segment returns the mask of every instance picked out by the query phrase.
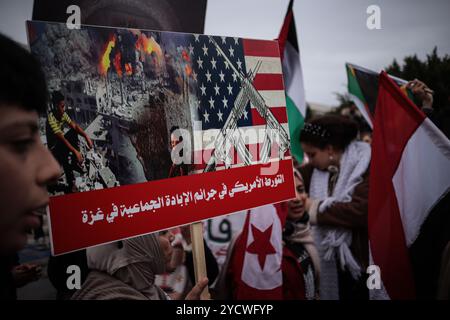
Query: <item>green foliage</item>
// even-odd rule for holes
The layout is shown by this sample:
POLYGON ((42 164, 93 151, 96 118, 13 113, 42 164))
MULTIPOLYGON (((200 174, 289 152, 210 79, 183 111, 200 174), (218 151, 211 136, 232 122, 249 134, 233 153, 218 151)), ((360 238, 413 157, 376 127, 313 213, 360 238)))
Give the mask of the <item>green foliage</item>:
POLYGON ((435 109, 450 107, 450 56, 447 54, 441 57, 438 56, 437 51, 437 47, 435 47, 431 53, 427 56, 425 61, 421 61, 416 54, 404 58, 403 65, 399 65, 395 58, 391 64, 385 69, 387 73, 407 80, 412 80, 417 79, 423 82, 434 91, 434 101, 433 105, 435 109))

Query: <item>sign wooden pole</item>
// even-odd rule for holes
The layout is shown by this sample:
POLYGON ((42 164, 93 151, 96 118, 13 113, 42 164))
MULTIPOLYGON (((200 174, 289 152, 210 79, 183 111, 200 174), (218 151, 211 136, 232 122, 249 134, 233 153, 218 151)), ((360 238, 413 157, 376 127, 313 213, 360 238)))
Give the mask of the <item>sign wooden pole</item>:
MULTIPOLYGON (((191 237, 192 246, 193 260, 195 274, 195 278, 196 284, 201 278, 207 277, 205 255, 203 236, 203 222, 198 222, 190 225, 191 237)), ((210 294, 207 285, 201 294, 201 300, 210 300, 210 294)))

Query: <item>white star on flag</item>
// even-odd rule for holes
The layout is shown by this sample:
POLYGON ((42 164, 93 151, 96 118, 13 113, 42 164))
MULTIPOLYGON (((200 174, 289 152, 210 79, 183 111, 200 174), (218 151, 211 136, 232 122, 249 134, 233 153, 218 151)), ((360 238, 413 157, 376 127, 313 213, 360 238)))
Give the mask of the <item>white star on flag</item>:
POLYGON ((217 95, 221 94, 219 93, 220 87, 217 86, 217 83, 216 83, 214 88, 216 96, 217 95))
POLYGON ((220 80, 220 82, 225 82, 224 77, 225 75, 221 70, 219 74, 220 80))
POLYGON ((239 58, 238 58, 237 62, 236 62, 238 66, 239 69, 242 69, 242 63, 239 58))
POLYGON ((203 83, 202 83, 200 87, 201 91, 202 96, 203 95, 206 95, 206 88, 203 83))
POLYGON ((232 95, 232 89, 233 89, 231 85, 229 84, 228 83, 228 87, 227 87, 229 95, 232 95))
POLYGON ((203 48, 202 48, 204 56, 208 55, 208 49, 205 44, 204 44, 203 48))
POLYGON ((213 57, 211 61, 212 67, 212 69, 216 69, 216 64, 217 62, 213 57))
POLYGON ((205 122, 209 122, 209 115, 205 109, 205 113, 203 114, 205 121, 205 122))
POLYGON ((234 55, 234 50, 230 45, 230 48, 228 49, 230 53, 230 56, 233 57, 234 55))
POLYGON ((213 98, 212 97, 211 95, 209 102, 211 110, 212 109, 214 109, 214 102, 215 102, 213 98))
POLYGON ((212 76, 210 72, 209 71, 208 69, 207 72, 205 75, 207 78, 207 82, 211 82, 211 76, 212 76))
POLYGON ((227 102, 228 104, 228 101, 224 95, 224 97, 222 101, 225 109, 226 108, 228 107, 227 102))
POLYGON ((203 65, 203 62, 200 57, 199 57, 197 61, 198 65, 198 66, 201 70, 203 68, 202 63, 203 65))

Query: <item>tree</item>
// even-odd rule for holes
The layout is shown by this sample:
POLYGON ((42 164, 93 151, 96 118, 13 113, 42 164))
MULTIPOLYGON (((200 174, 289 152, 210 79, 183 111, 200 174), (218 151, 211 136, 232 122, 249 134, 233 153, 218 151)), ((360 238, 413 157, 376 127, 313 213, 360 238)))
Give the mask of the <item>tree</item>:
POLYGON ((428 85, 432 89, 434 90, 434 106, 437 110, 450 107, 450 56, 446 54, 440 58, 437 53, 437 47, 435 47, 431 53, 427 57, 425 61, 421 61, 416 54, 404 58, 403 66, 400 66, 394 58, 393 63, 385 69, 387 73, 401 78, 407 80, 419 79, 428 85))

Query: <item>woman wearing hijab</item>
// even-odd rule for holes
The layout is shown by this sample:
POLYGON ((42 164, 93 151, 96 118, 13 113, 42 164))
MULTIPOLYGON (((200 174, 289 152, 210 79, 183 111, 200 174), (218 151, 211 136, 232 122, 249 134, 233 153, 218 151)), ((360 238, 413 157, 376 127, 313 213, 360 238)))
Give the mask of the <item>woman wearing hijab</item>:
MULTIPOLYGON (((87 249, 88 266, 92 270, 81 288, 71 298, 75 300, 165 300, 169 297, 155 284, 155 275, 164 273, 166 268, 170 268, 173 250, 170 243, 170 233, 162 232, 157 235, 151 234, 87 249)), ((194 300, 198 298, 208 282, 205 277, 195 286, 187 296, 185 300, 194 300)))
POLYGON ((287 202, 287 216, 283 231, 283 293, 284 299, 300 299, 313 300, 318 298, 319 277, 320 267, 319 255, 315 246, 313 237, 309 221, 309 215, 305 209, 306 200, 308 196, 306 192, 302 176, 295 168, 294 170, 294 177, 296 197, 287 202))
MULTIPOLYGON (((294 169, 294 177, 296 193, 294 198, 288 201, 278 204, 276 210, 280 210, 281 215, 287 215, 282 234, 277 234, 283 242, 281 268, 283 280, 281 299, 285 300, 313 300, 318 298, 319 270, 320 269, 319 258, 310 227, 308 214, 305 210, 305 203, 307 196, 301 175, 298 171, 294 169)), ((236 283, 236 273, 239 272, 235 267, 235 261, 240 258, 236 255, 235 245, 243 234, 241 233, 232 239, 228 248, 227 256, 215 285, 214 292, 214 298, 218 300, 230 300, 237 299, 238 287, 236 283)))
POLYGON ((370 146, 366 143, 356 141, 358 131, 356 123, 346 118, 339 116, 327 115, 315 119, 306 124, 301 133, 300 140, 303 150, 309 159, 309 163, 300 169, 310 198, 306 202, 306 209, 310 216, 310 221, 314 228, 314 235, 320 258, 320 299, 368 299, 368 292, 365 282, 365 273, 368 263, 368 233, 367 228, 369 169, 371 154, 370 146))

